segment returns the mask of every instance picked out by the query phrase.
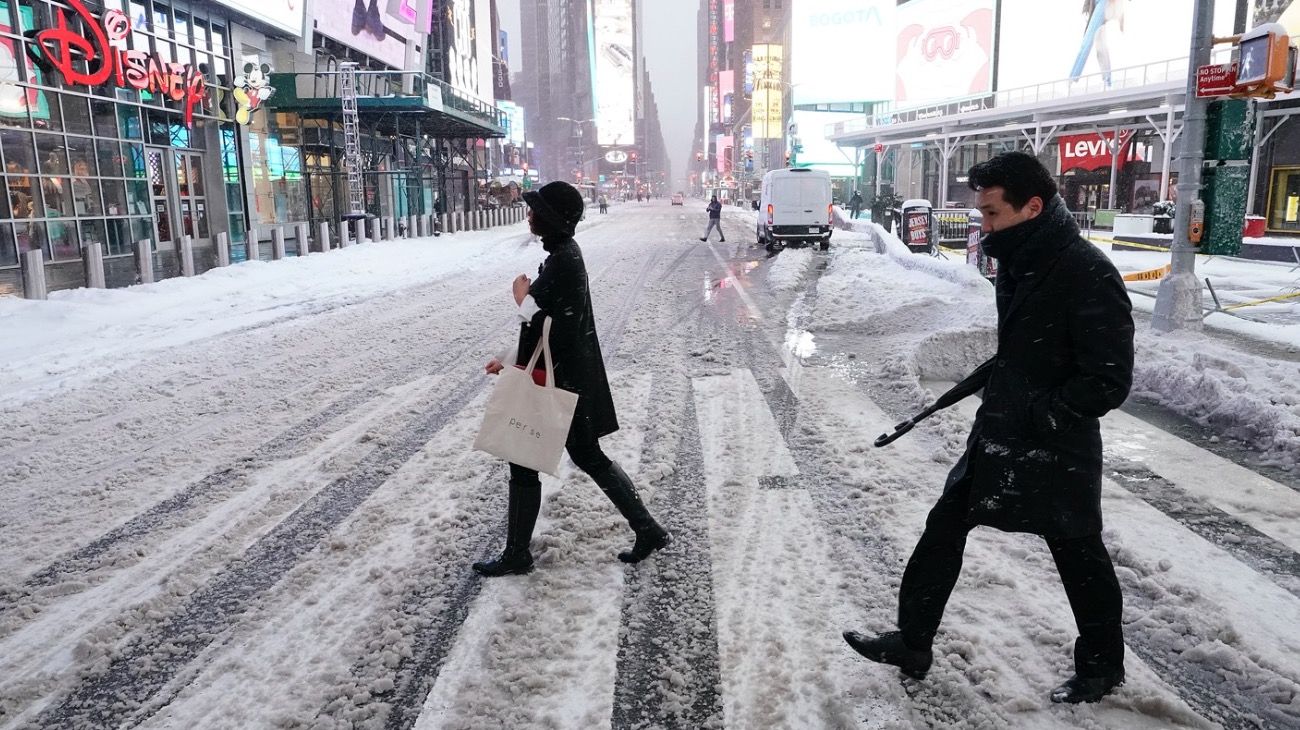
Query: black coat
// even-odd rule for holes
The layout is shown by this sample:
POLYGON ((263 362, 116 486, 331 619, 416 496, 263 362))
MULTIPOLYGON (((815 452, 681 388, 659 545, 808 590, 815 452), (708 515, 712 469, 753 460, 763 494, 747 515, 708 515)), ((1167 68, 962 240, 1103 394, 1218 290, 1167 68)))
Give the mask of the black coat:
POLYGON ((985 238, 985 252, 1000 260, 997 282, 998 344, 996 356, 980 367, 989 375, 965 453, 948 477, 947 489, 969 476, 969 521, 1005 530, 1066 538, 1097 534, 1101 529, 1102 446, 1098 418, 1124 403, 1132 383, 1134 326, 1128 296, 1121 277, 1106 256, 1083 238, 1060 197, 1056 197, 1038 217, 985 238))
POLYGON ((721 203, 717 201, 711 201, 706 207, 706 211, 707 211, 710 219, 720 219, 722 207, 721 203))
MULTIPOLYGON (((543 237, 544 248, 550 253, 540 267, 538 277, 532 283, 529 293, 540 308, 528 323, 521 324, 517 360, 518 365, 526 366, 541 336, 545 317, 552 317, 550 348, 553 356, 556 386, 579 395, 571 436, 579 429, 588 429, 597 438, 618 430, 618 424, 595 325, 585 264, 578 244, 568 236, 543 237)), ((544 355, 537 366, 544 367, 544 355)))

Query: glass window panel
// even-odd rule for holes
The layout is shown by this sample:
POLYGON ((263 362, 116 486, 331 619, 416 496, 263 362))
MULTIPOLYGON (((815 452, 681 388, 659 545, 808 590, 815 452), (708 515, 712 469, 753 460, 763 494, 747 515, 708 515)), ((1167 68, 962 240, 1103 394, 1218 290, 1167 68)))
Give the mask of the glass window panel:
POLYGON ((133 218, 130 222, 130 236, 132 242, 139 240, 148 239, 152 240, 154 236, 153 225, 152 219, 145 217, 143 218, 133 218))
POLYGON ((209 34, 208 23, 205 19, 193 18, 191 25, 191 32, 194 45, 197 49, 206 51, 211 49, 209 34))
POLYGON ((191 147, 191 130, 178 121, 170 125, 170 134, 169 141, 171 146, 176 147, 191 147))
POLYGON ((77 216, 94 215, 102 215, 104 211, 101 198, 98 180, 91 178, 84 178, 72 177, 70 191, 74 211, 77 216))
POLYGON ((186 155, 189 163, 189 168, 188 177, 192 190, 192 195, 200 196, 204 195, 204 188, 201 161, 201 158, 197 155, 186 155))
POLYGON ((101 220, 84 220, 79 222, 80 237, 83 248, 93 245, 98 245, 104 253, 107 253, 107 237, 105 231, 104 222, 101 220))
POLYGON ((119 130, 118 113, 116 108, 118 105, 108 100, 90 100, 91 115, 95 134, 99 136, 116 138, 122 136, 119 130))
POLYGON ((150 210, 150 190, 148 185, 145 181, 129 180, 125 182, 127 202, 127 213, 134 215, 148 215, 150 210))
POLYGON ((121 137, 128 139, 143 139, 139 108, 133 105, 117 104, 118 128, 121 137))
POLYGON ((137 178, 142 179, 147 177, 147 169, 143 146, 136 144, 125 144, 124 147, 128 153, 125 157, 124 161, 128 165, 125 171, 125 176, 129 178, 137 178))
POLYGON ((170 37, 171 33, 171 29, 168 14, 165 6, 155 4, 151 27, 150 29, 157 37, 162 38, 170 37))
POLYGON ((64 130, 71 133, 91 135, 91 122, 88 107, 88 102, 86 98, 69 94, 65 94, 62 99, 64 130))
POLYGON ((44 221, 26 220, 14 224, 15 243, 19 253, 35 250, 45 250, 48 258, 49 253, 47 245, 45 226, 44 221))
POLYGON ((105 214, 112 216, 124 215, 128 212, 126 202, 125 184, 119 180, 100 180, 101 184, 105 214))
MULTIPOLYGON (((18 71, 12 67, 0 71, 0 127, 30 127, 29 107, 38 107, 43 95, 34 89, 14 83, 18 76, 18 71)), ((0 56, 6 53, 7 49, 0 47, 0 56)))
POLYGON ((186 164, 186 155, 179 153, 175 153, 174 158, 176 173, 176 178, 178 190, 180 195, 185 196, 193 195, 190 189, 189 180, 188 168, 186 164))
POLYGON ((100 175, 106 177, 124 177, 122 148, 120 142, 104 140, 97 140, 95 144, 100 175))
POLYGON ((176 60, 176 54, 174 46, 171 42, 159 40, 155 40, 155 50, 158 57, 165 62, 171 62, 176 60))
POLYGON ((69 170, 63 136, 51 134, 35 134, 38 169, 42 174, 53 175, 66 175, 69 170))
POLYGON ((131 255, 133 248, 133 239, 131 235, 129 221, 125 219, 112 219, 104 221, 107 237, 107 247, 106 254, 111 256, 131 255))
POLYGON ((168 115, 162 112, 153 110, 146 110, 145 113, 148 126, 148 143, 167 147, 170 143, 169 130, 169 125, 167 119, 168 115))
POLYGON ((164 159, 161 152, 151 150, 147 152, 149 181, 152 195, 156 197, 163 197, 167 195, 164 165, 164 159))
POLYGON ((206 202, 202 197, 194 200, 195 210, 196 235, 201 238, 208 238, 209 232, 207 217, 206 202))
POLYGON ((52 260, 59 261, 74 260, 80 258, 79 240, 75 221, 65 220, 47 220, 44 225, 47 238, 47 253, 52 260))
POLYGON ((120 10, 125 12, 126 8, 121 0, 101 0, 105 10, 120 10))
POLYGON ((35 170, 34 144, 32 136, 29 132, 14 130, 0 129, 0 150, 4 154, 5 172, 12 174, 17 173, 29 173, 35 170))
POLYGON ((18 259, 12 225, 6 224, 0 224, 0 267, 9 267, 17 265, 18 259))
POLYGON ((12 203, 11 193, 8 188, 8 181, 2 176, 0 176, 0 219, 8 219, 12 218, 11 209, 12 203))
POLYGON ((96 171, 95 150, 94 140, 90 138, 66 137, 65 142, 71 172, 73 176, 94 177, 98 175, 96 171), (78 172, 79 163, 83 171, 78 172))
POLYGON ((7 181, 10 212, 13 218, 29 218, 38 217, 38 212, 43 210, 40 197, 40 186, 33 183, 39 179, 31 175, 18 177, 8 176, 7 181))
POLYGON ((178 41, 185 43, 191 43, 189 15, 181 12, 175 12, 175 31, 173 37, 178 41))
POLYGON ((181 219, 184 235, 195 236, 192 204, 192 200, 187 199, 180 200, 181 212, 181 219))
POLYGON ((61 94, 46 91, 42 93, 46 103, 46 114, 33 114, 33 126, 38 129, 43 130, 58 131, 62 129, 61 118, 61 94))
POLYGON ((65 177, 50 177, 41 179, 41 189, 44 200, 44 217, 48 218, 65 217, 71 217, 75 215, 74 196, 70 179, 65 177))

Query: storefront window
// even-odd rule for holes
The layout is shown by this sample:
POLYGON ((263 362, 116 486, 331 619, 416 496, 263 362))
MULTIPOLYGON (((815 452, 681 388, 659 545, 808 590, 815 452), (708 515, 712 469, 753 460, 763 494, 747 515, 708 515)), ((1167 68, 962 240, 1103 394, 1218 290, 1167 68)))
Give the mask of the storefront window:
POLYGON ((66 132, 77 134, 91 135, 91 122, 88 107, 88 99, 70 94, 63 94, 62 99, 64 126, 66 132))
POLYGON ((296 142, 299 138, 296 115, 284 114, 262 114, 255 116, 249 131, 250 167, 253 189, 255 224, 270 224, 308 220, 307 198, 302 179, 301 151, 296 142), (295 144, 285 144, 288 139, 294 140, 295 144))
POLYGON ((17 251, 14 238, 12 226, 6 223, 0 224, 0 267, 17 266, 17 251))
POLYGON ((1269 200, 1268 219, 1268 229, 1276 231, 1291 231, 1300 232, 1300 167, 1273 168, 1269 200))

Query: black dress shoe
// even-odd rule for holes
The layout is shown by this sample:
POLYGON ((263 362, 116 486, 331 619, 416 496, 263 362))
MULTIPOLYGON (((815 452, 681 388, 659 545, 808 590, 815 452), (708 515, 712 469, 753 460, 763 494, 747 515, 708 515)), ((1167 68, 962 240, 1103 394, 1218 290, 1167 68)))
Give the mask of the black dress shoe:
POLYGON ((624 563, 635 564, 647 558, 652 553, 669 545, 671 541, 671 534, 655 523, 651 528, 637 533, 634 545, 630 550, 618 553, 618 559, 624 563))
POLYGON ((534 561, 529 551, 522 551, 518 552, 505 552, 494 560, 476 562, 472 566, 473 570, 486 577, 497 577, 514 574, 519 575, 530 573, 534 568, 534 561))
POLYGON ((900 631, 888 632, 872 637, 867 637, 857 632, 846 631, 842 634, 846 642, 857 652, 870 660, 896 666, 907 676, 917 679, 923 679, 931 666, 933 658, 932 650, 916 650, 906 646, 900 631))
POLYGON ((725 238, 720 238, 720 242, 725 242, 725 238))
POLYGON ((1051 701, 1055 703, 1067 703, 1072 704, 1097 702, 1125 681, 1124 672, 1092 677, 1085 677, 1076 674, 1064 683, 1053 690, 1050 695, 1051 701))
POLYGON ((702 243, 703 242, 707 241, 707 237, 703 237, 699 239, 702 243))

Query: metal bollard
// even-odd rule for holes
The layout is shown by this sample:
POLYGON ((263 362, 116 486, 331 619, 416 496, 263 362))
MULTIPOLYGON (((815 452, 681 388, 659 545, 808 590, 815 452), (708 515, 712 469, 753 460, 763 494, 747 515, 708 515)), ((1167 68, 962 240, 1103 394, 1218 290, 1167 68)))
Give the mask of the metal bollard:
POLYGON ((134 246, 135 254, 135 261, 140 283, 154 283, 155 280, 154 273, 152 253, 152 243, 150 239, 142 239, 137 241, 134 246))
POLYGON ((231 265, 231 258, 229 236, 228 232, 219 232, 215 238, 215 247, 218 267, 226 267, 231 265))
POLYGON ((272 229, 272 259, 276 261, 282 260, 286 256, 285 240, 283 226, 277 226, 272 229))
POLYGON ((93 241, 84 245, 82 249, 83 255, 83 263, 85 275, 85 286, 89 288, 106 288, 105 273, 103 257, 103 246, 98 242, 93 241))
POLYGON ((196 273, 193 251, 193 246, 192 237, 187 234, 175 240, 175 244, 177 255, 180 265, 182 275, 186 277, 193 277, 196 273))
POLYGON ((382 240, 380 234, 380 219, 376 217, 376 218, 369 219, 368 240, 372 242, 378 242, 382 240))
POLYGON ((345 220, 341 220, 337 222, 338 232, 338 248, 348 248, 353 242, 351 235, 351 227, 349 221, 345 220))
POLYGON ((414 238, 420 236, 417 226, 417 222, 421 216, 413 214, 407 216, 406 226, 407 236, 409 238, 414 238))
POLYGON ((308 236, 308 224, 305 222, 295 224, 295 232, 297 243, 297 253, 299 257, 308 255, 311 250, 311 243, 308 236))
POLYGON ((40 248, 23 252, 22 258, 23 263, 22 272, 25 299, 44 300, 48 298, 48 292, 44 266, 44 252, 40 248))
POLYGON ((256 229, 250 229, 246 234, 246 260, 251 261, 255 261, 260 259, 260 243, 256 229))
POLYGON ((321 221, 318 225, 318 232, 316 246, 318 251, 323 253, 330 251, 330 227, 328 223, 321 221))
POLYGON ((356 219, 354 222, 354 243, 358 245, 364 244, 366 241, 366 223, 365 219, 356 219))

